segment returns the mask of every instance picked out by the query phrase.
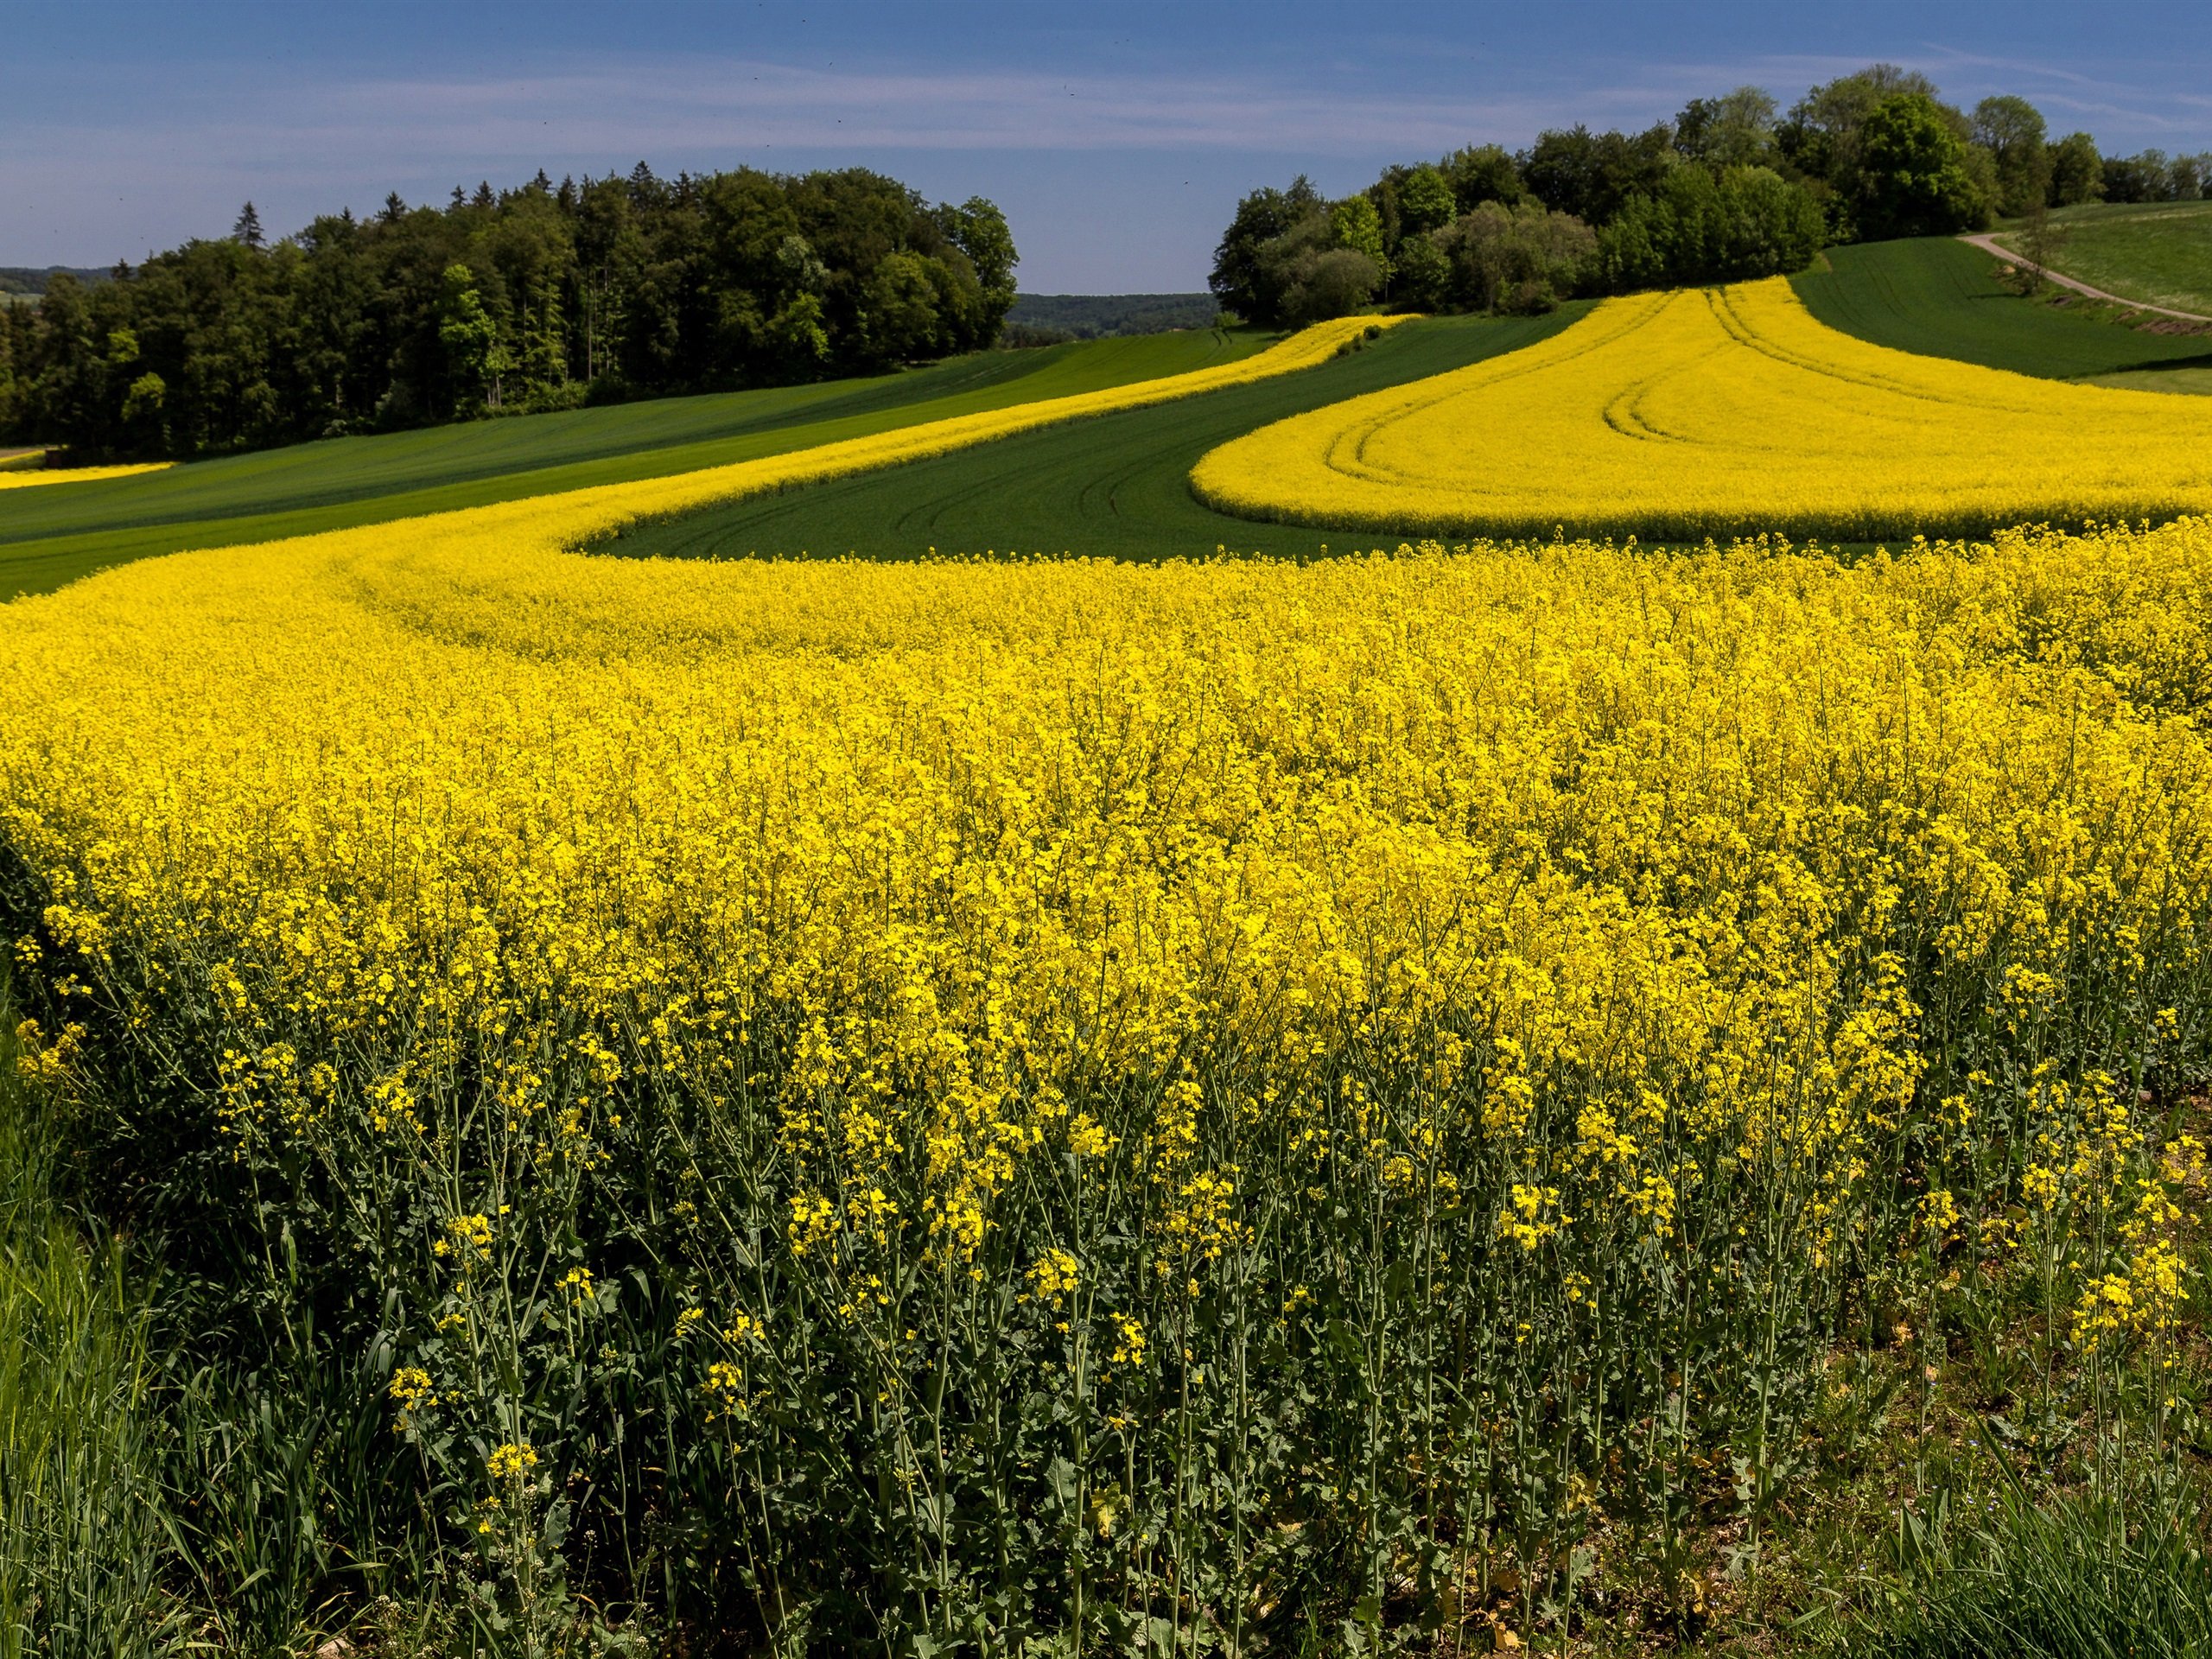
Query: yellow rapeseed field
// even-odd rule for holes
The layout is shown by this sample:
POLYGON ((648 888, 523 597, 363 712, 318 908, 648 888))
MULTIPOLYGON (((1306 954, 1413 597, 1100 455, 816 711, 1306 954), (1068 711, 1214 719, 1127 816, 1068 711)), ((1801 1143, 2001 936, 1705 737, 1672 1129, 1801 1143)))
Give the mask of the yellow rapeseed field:
MULTIPOLYGON (((2173 1199, 2202 1170, 2138 1100, 2202 1071, 2211 1013, 2210 524, 1934 549, 1850 566, 1776 545, 1657 559, 1588 543, 1418 549, 1323 564, 633 564, 562 550, 632 517, 937 441, 914 433, 707 474, 134 565, 12 607, 0 638, 0 814, 22 965, 50 999, 23 1035, 27 1071, 103 1104, 120 1164, 179 1146, 208 1218, 329 1285, 388 1372, 386 1407, 513 1565, 541 1548, 532 1505, 621 1475, 642 1420, 671 1510, 845 1643, 902 1618, 950 1641, 1024 1550, 1050 1623, 1213 1597, 1240 1620, 1318 1562, 1368 1596, 1434 1550, 1479 1580, 1535 1584, 1612 1523, 1664 1525, 1733 1458, 1753 1524, 1791 1478, 1837 1331, 1961 1287, 1961 1259, 2023 1264, 2050 1300, 2049 1335, 2110 1374, 2171 1352, 2189 1278, 2173 1199), (840 1601, 861 1559, 881 1592, 840 1601)), ((1711 319, 1758 297, 1665 302, 1711 319)))
POLYGON ((67 468, 42 468, 33 470, 0 469, 0 490, 36 486, 89 482, 162 470, 174 463, 152 463, 67 468))
POLYGON ((1407 533, 1573 534, 1689 539, 1774 532, 1848 541, 1986 531, 1999 525, 2161 518, 2212 509, 2212 404, 2200 399, 2059 383, 1884 348, 1826 327, 1806 311, 1785 280, 1614 299, 1549 340, 1507 356, 1286 419, 1214 450, 1193 472, 1201 499, 1245 517, 1407 533))
POLYGON ((527 524, 540 532, 559 518, 569 542, 607 533, 634 520, 671 515, 711 503, 906 463, 1046 426, 1163 403, 1300 371, 1327 360, 1360 335, 1411 319, 1351 317, 1312 325, 1250 358, 1188 372, 893 429, 883 432, 719 467, 528 501, 489 520, 454 519, 467 535, 500 536, 503 526, 527 524))
MULTIPOLYGON (((714 501, 907 462, 1063 422, 1147 406, 1293 372, 1326 360, 1357 335, 1395 326, 1410 319, 1401 317, 1351 317, 1313 325, 1249 358, 1188 372, 902 427, 780 455, 559 498, 586 533, 601 533, 631 519, 680 512, 714 501)), ((94 480, 160 470, 173 463, 0 473, 0 488, 94 480)))

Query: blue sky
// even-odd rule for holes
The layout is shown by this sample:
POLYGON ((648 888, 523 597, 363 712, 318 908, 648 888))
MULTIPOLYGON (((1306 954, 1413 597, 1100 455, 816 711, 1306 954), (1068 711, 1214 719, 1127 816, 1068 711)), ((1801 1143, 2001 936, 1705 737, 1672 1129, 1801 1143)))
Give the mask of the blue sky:
POLYGON ((1030 291, 1164 291, 1202 287, 1212 244, 1243 191, 1304 171, 1336 193, 1365 184, 1382 164, 1478 141, 1521 146, 1548 125, 1647 125, 1695 96, 1756 81, 1789 104, 1809 84, 1882 59, 1923 69, 1963 104, 1999 90, 2029 96, 2059 131, 2086 128, 2109 150, 2212 149, 2212 4, 1847 0, 1834 4, 1389 3, 80 3, 0 0, 0 264, 101 264, 226 229, 245 198, 274 232, 345 204, 365 211, 395 188, 410 200, 442 200, 454 184, 629 168, 641 156, 664 174, 750 163, 784 170, 863 163, 902 177, 933 198, 990 195, 1009 213, 1030 291))

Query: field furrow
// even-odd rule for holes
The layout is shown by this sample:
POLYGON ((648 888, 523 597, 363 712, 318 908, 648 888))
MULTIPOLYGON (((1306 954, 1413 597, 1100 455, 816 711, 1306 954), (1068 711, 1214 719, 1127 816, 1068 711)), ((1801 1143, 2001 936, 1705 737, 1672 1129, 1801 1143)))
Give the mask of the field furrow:
POLYGON ((1261 520, 1342 525, 1393 534, 1535 534, 1561 525, 1573 534, 1667 539, 1776 532, 1845 542, 1986 532, 2002 524, 2169 518, 2212 508, 2212 406, 2191 398, 2057 383, 1883 348, 1822 327, 1777 278, 1760 284, 1613 300, 1565 333, 1521 354, 1293 417, 1221 446, 1193 468, 1193 491, 1216 509, 1261 520))

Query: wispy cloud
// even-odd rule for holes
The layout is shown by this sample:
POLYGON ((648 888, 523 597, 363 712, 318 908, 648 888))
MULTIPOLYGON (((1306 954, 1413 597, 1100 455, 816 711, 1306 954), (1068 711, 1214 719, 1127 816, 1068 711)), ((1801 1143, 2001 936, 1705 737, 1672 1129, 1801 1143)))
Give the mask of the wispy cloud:
MULTIPOLYGON (((82 103, 49 95, 35 119, 0 120, 14 153, 54 160, 92 154, 196 154, 219 166, 299 175, 368 156, 404 170, 569 154, 715 157, 779 150, 1167 150, 1357 156, 1424 154, 1474 139, 1516 143, 1566 119, 1630 123, 1663 117, 1691 92, 1756 80, 1789 99, 1807 84, 1855 67, 1859 60, 1830 55, 1615 64, 1600 57, 1546 68, 1472 64, 1451 88, 1392 83, 1372 65, 1351 74, 1056 73, 1024 69, 918 73, 878 67, 811 67, 741 59, 640 55, 560 62, 514 75, 342 79, 275 84, 149 85, 82 103)), ((1946 80, 2003 81, 2072 115, 2120 118, 2143 130, 2201 128, 2206 98, 2190 92, 2145 89, 2062 67, 1929 44, 1906 60, 1946 80)))
POLYGON ((51 88, 35 119, 7 123, 12 148, 54 157, 125 146, 144 156, 153 146, 182 143, 214 156, 302 168, 372 152, 395 163, 449 163, 460 155, 533 157, 549 149, 659 155, 798 149, 1236 151, 1313 155, 1420 154, 1475 139, 1519 142, 1562 120, 1637 121, 1669 112, 1688 89, 1840 73, 1851 60, 1810 58, 1709 64, 1580 62, 1571 77, 1499 65, 1462 76, 1451 89, 1395 84, 1373 71, 1346 75, 1133 73, 1061 74, 1021 70, 923 73, 878 68, 812 68, 744 60, 639 56, 595 59, 510 75, 319 79, 295 84, 155 84, 81 104, 51 88))
MULTIPOLYGON (((786 148, 898 149, 1216 149, 1345 153, 1462 142, 1473 127, 1510 135, 1556 118, 1558 102, 1529 91, 1472 98, 1430 92, 1360 94, 1226 77, 986 73, 948 74, 804 68, 775 63, 682 59, 635 60, 500 78, 424 78, 165 93, 142 102, 125 126, 105 109, 85 119, 52 110, 18 142, 54 157, 123 143, 143 152, 149 130, 226 157, 281 158, 298 165, 372 151, 396 162, 450 162, 457 154, 535 156, 548 148, 666 155, 786 148)), ((1640 88, 1586 88, 1582 105, 1601 115, 1649 96, 1640 88)))
POLYGON ((2212 97, 2174 86, 2150 87, 2139 81, 2028 58, 1981 54, 1942 45, 1929 46, 1922 67, 1933 77, 1947 82, 1968 79, 2002 86, 2037 104, 2060 129, 2078 122, 2122 128, 2140 140, 2153 135, 2169 136, 2184 142, 2212 143, 2203 112, 2212 107, 2212 97))
MULTIPOLYGON (((1029 181, 1036 219, 1080 226, 1052 196, 1083 195, 1118 177, 1131 194, 1205 172, 1209 207, 1192 207, 1177 264, 1198 267, 1236 189, 1309 165, 1333 188, 1354 188, 1382 163, 1484 141, 1522 144, 1544 128, 1573 121, 1636 126, 1668 116, 1686 97, 1753 81, 1789 103, 1805 86, 1861 66, 1863 55, 1607 55, 1602 48, 1519 58, 1459 48, 1448 62, 1422 60, 1414 43, 1363 44, 1362 51, 1198 70, 1165 54, 1149 61, 939 68, 878 60, 800 64, 760 55, 543 52, 505 73, 353 73, 325 60, 289 70, 237 59, 190 67, 105 63, 48 64, 35 77, 0 66, 0 216, 13 257, 99 258, 95 247, 135 251, 222 226, 241 197, 255 195, 274 223, 296 224, 341 201, 365 208, 395 186, 414 197, 481 176, 505 184, 534 169, 597 171, 645 157, 661 168, 863 163, 989 193, 1029 181), (1036 185, 1057 167, 1062 185, 1036 185)), ((2023 91, 2056 123, 2171 146, 2206 140, 2212 101, 2190 73, 2149 81, 2152 65, 2053 64, 1924 41, 1892 55, 1969 102, 1988 90, 2023 91)))

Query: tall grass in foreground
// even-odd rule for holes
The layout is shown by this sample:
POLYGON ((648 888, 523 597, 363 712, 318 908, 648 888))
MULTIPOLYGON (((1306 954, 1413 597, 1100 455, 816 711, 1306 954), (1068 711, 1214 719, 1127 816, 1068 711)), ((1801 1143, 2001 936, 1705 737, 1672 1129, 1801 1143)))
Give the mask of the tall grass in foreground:
POLYGON ((1866 1619, 1854 1631, 1850 1650, 1904 1659, 2158 1659, 2212 1653, 2212 1573, 2197 1533, 2195 1501, 2161 1504, 2131 1525, 2119 1505, 2072 1497, 2038 1510, 2014 1493, 1999 1505, 1991 1519, 1906 1565, 1912 1596, 1899 1601, 1888 1617, 1866 1619))
POLYGON ((0 982, 0 1658, 125 1659, 188 1652, 273 1656, 308 1651, 327 1632, 358 1624, 379 1593, 405 1585, 417 1606, 387 1599, 377 1611, 387 1654, 490 1652, 465 1620, 421 1599, 409 1482, 392 1468, 404 1451, 389 1433, 359 1371, 308 1328, 279 1315, 269 1327, 226 1327, 208 1288, 160 1271, 149 1252, 103 1233, 72 1198, 64 1107, 18 1075, 14 1010, 0 982))
POLYGON ((128 1274, 123 1249, 112 1240, 90 1240, 52 1202, 54 1143, 15 1074, 13 1043, 0 1042, 0 1659, 33 1653, 133 1656, 172 1651, 181 1634, 175 1611, 159 1587, 171 1555, 152 1414, 151 1310, 128 1274))

